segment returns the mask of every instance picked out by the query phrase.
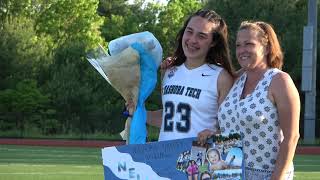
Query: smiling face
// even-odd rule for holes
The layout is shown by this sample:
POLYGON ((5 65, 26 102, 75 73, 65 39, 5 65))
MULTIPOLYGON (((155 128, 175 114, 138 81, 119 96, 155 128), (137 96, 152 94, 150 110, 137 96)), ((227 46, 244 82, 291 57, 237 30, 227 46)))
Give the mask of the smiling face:
POLYGON ((212 40, 212 33, 215 26, 215 24, 211 22, 206 19, 199 16, 196 16, 191 18, 184 32, 182 39, 182 47, 187 60, 188 61, 196 61, 200 63, 204 63, 208 52, 209 50, 213 45, 212 40))
POLYGON ((213 164, 217 163, 220 159, 220 157, 217 151, 216 150, 212 150, 208 152, 208 159, 211 164, 213 164))
POLYGON ((238 32, 237 36, 236 45, 236 54, 238 62, 243 69, 249 70, 247 69, 262 68, 267 67, 267 63, 266 59, 268 53, 266 45, 263 44, 259 36, 258 32, 251 29, 243 29, 238 32))

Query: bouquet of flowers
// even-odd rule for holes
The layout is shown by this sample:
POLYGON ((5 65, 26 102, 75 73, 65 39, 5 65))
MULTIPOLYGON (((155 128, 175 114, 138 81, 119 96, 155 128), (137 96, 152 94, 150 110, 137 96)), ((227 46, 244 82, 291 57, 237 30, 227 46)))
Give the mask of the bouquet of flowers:
POLYGON ((158 40, 149 32, 142 32, 120 37, 111 41, 108 47, 110 54, 106 53, 101 46, 94 51, 88 54, 87 59, 102 76, 106 79, 109 84, 119 92, 126 102, 133 102, 135 106, 129 110, 129 114, 134 114, 126 120, 125 130, 121 134, 128 144, 141 144, 145 143, 147 134, 146 125, 146 111, 144 103, 155 87, 157 80, 157 71, 162 59, 162 48, 158 40))

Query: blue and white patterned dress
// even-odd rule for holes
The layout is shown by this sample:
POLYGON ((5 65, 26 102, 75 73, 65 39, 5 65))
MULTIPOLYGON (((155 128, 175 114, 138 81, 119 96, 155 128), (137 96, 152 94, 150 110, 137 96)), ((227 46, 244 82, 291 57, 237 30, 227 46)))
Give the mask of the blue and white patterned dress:
MULTIPOLYGON (((282 131, 279 125, 278 114, 276 106, 272 103, 268 97, 269 86, 274 75, 281 71, 277 69, 269 69, 264 74, 263 78, 258 83, 252 93, 241 99, 241 95, 246 81, 247 76, 245 72, 235 83, 219 109, 218 116, 219 123, 222 134, 227 134, 236 132, 241 134, 243 141, 244 162, 245 168, 245 179, 249 180, 252 179, 266 180, 271 178, 272 173, 275 167, 277 157, 283 137, 282 131)), ((293 164, 287 175, 287 179, 293 179, 293 164)))

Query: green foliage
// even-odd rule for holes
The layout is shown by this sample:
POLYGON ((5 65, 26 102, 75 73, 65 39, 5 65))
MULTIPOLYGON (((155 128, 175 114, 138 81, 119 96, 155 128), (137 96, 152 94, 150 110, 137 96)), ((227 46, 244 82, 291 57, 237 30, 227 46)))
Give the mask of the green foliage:
POLYGON ((47 115, 42 111, 48 108, 49 100, 48 96, 42 94, 36 85, 36 81, 32 80, 24 80, 19 82, 14 89, 7 89, 0 92, 0 110, 1 114, 0 121, 2 122, 0 126, 1 130, 8 130, 18 128, 22 134, 27 124, 37 127, 41 124, 39 122, 41 119, 41 117, 47 115))
POLYGON ((100 36, 99 27, 101 25, 102 21, 96 12, 98 1, 96 0, 51 0, 49 4, 41 12, 37 19, 37 31, 40 33, 45 33, 50 35, 56 44, 55 48, 66 43, 70 43, 76 40, 80 40, 88 46, 88 49, 93 48, 96 43, 102 43, 100 36))
MULTIPOLYGON (((275 0, 262 1, 250 0, 212 0, 208 2, 207 7, 211 8, 221 15, 226 21, 229 28, 231 51, 234 57, 235 49, 235 39, 237 30, 242 20, 259 20, 268 22, 272 24, 277 34, 284 52, 285 56, 284 70, 288 72, 293 77, 296 82, 300 80, 302 53, 301 54, 302 48, 303 28, 306 24, 307 14, 307 2, 303 0, 285 0, 281 1, 275 0)), ((237 64, 234 58, 235 65, 237 64)))
POLYGON ((24 79, 31 79, 38 78, 37 75, 43 70, 50 65, 52 60, 50 55, 48 54, 49 48, 47 42, 50 42, 49 38, 42 35, 37 35, 33 29, 34 24, 33 20, 23 17, 16 17, 12 19, 11 23, 5 22, 2 29, 0 29, 0 69, 1 67, 0 76, 0 89, 14 87, 16 83, 24 79))
POLYGON ((109 2, 112 0, 100 0, 99 10, 100 14, 104 16, 104 23, 102 27, 101 26, 102 35, 105 39, 108 42, 118 37, 126 35, 143 31, 149 31, 153 33, 157 30, 156 29, 157 15, 162 7, 160 5, 151 3, 147 4, 144 8, 143 5, 144 1, 138 1, 134 4, 130 5, 126 4, 124 0, 120 0, 109 2))
POLYGON ((35 15, 41 10, 43 5, 46 5, 41 1, 43 0, 22 0, 24 1, 18 0, 1 0, 0 3, 0 22, 10 22, 14 17, 18 16, 31 17, 35 15))

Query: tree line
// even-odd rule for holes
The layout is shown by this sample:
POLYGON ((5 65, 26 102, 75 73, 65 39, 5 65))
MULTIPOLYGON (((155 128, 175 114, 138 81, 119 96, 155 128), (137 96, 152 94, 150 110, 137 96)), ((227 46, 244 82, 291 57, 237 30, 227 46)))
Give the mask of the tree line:
MULTIPOLYGON (((0 7, 0 136, 22 137, 35 136, 49 136, 65 134, 74 134, 84 139, 90 134, 115 134, 123 130, 125 118, 121 114, 124 106, 124 102, 120 95, 98 74, 85 58, 87 52, 101 44, 107 49, 108 42, 121 36, 144 31, 151 31, 160 42, 164 51, 164 57, 172 55, 175 47, 175 36, 186 18, 193 12, 201 8, 207 8, 212 9, 219 13, 227 22, 230 36, 230 46, 235 67, 237 63, 234 55, 235 49, 235 36, 240 22, 244 20, 262 20, 273 24, 278 35, 285 54, 285 64, 284 68, 293 78, 299 89, 301 82, 302 48, 303 26, 307 25, 307 0, 270 0, 266 1, 246 0, 169 0, 166 5, 153 2, 148 3, 143 0, 137 0, 130 4, 127 0, 1 0, 0 7)), ((146 103, 147 109, 152 110, 161 108, 160 80, 159 78, 156 89, 146 103)), ((301 99, 304 104, 303 96, 301 92, 301 99)), ((320 110, 318 105, 318 118, 320 110)), ((319 129, 319 120, 317 124, 319 129)), ((318 103, 320 99, 318 95, 318 103)))

